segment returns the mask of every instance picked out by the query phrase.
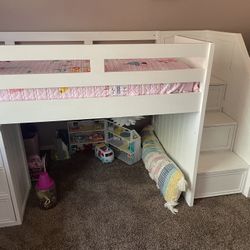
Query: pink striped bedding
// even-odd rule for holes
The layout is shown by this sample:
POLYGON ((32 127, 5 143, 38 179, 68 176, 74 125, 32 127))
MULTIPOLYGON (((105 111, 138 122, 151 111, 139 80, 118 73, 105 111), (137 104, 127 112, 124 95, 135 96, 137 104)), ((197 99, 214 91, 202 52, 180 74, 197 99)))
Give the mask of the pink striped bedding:
MULTIPOLYGON (((161 95, 174 93, 199 92, 199 83, 193 82, 191 83, 174 83, 166 84, 162 83, 142 84, 129 85, 101 86, 94 84, 92 86, 84 87, 39 88, 25 89, 6 89, 0 90, 0 101, 16 101, 39 100, 70 99, 98 97, 128 96, 151 95, 161 95)), ((0 61, 0 75, 17 74, 32 74, 55 73, 87 73, 91 71, 89 60, 55 60, 53 61, 0 61)), ((187 64, 174 58, 165 58, 161 59, 127 59, 105 60, 105 72, 128 71, 149 71, 183 69, 191 68, 187 64)))

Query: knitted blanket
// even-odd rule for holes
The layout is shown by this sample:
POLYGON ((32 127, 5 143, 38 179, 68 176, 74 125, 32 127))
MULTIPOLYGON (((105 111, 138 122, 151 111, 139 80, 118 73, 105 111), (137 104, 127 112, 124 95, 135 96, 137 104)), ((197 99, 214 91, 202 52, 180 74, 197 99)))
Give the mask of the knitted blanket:
POLYGON ((156 183, 157 188, 159 189, 164 198, 166 202, 164 205, 167 208, 174 214, 179 211, 174 207, 178 204, 177 202, 182 192, 186 190, 187 183, 182 172, 172 160, 168 157, 159 141, 155 135, 152 126, 146 126, 142 131, 141 137, 142 139, 142 159, 149 174, 149 175, 156 183))

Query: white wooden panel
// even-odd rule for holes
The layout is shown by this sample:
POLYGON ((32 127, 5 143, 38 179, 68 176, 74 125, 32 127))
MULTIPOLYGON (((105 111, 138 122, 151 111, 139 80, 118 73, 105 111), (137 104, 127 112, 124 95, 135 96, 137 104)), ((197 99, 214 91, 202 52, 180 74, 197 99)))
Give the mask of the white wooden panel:
POLYGON ((214 110, 221 111, 222 107, 222 105, 225 93, 225 85, 210 85, 209 87, 209 91, 208 96, 206 110, 210 110, 210 111, 214 110))
POLYGON ((187 30, 185 31, 160 31, 159 34, 160 32, 161 41, 165 43, 169 43, 174 41, 174 37, 177 35, 181 36, 185 36, 196 39, 207 40, 207 31, 203 30, 198 30, 200 31, 194 30, 187 30))
POLYGON ((71 120, 82 119, 103 118, 116 117, 135 116, 159 114, 191 112, 198 112, 200 109, 200 103, 201 93, 185 93, 181 94, 173 94, 157 96, 140 96, 95 98, 91 98, 66 100, 37 101, 33 102, 29 101, 13 102, 0 102, 0 123, 5 124, 12 123, 48 121, 71 120))
POLYGON ((210 31, 209 33, 208 31, 208 40, 214 43, 215 45, 215 49, 213 66, 212 73, 216 75, 227 82, 228 78, 229 80, 228 74, 230 70, 232 59, 232 55, 234 48, 235 44, 235 40, 236 34, 231 33, 227 33, 210 31))
POLYGON ((0 141, 0 146, 4 162, 5 170, 8 181, 11 197, 16 216, 17 221, 19 224, 22 220, 24 211, 30 188, 30 181, 24 149, 20 128, 18 124, 11 125, 1 125, 0 130, 1 130, 0 141))
POLYGON ((203 174, 198 174, 196 187, 195 198, 208 197, 223 195, 242 192, 242 190, 246 174, 246 170, 239 170, 237 171, 229 171, 217 173, 203 174))
POLYGON ((186 193, 186 202, 192 207, 195 184, 196 174, 196 160, 197 148, 199 132, 199 113, 192 113, 190 114, 181 114, 163 115, 154 117, 154 126, 156 134, 164 148, 168 154, 176 163, 180 167, 184 174, 189 184, 188 190, 186 193))
POLYGON ((2 160, 1 148, 0 151, 0 168, 3 168, 4 167, 3 158, 2 160))
MULTIPOLYGON (((250 118, 250 67, 249 56, 243 39, 241 34, 210 31, 208 33, 208 39, 216 44, 214 63, 213 72, 227 82, 227 89, 223 106, 224 111, 232 117, 237 123, 238 127, 233 150, 249 164, 250 164, 250 126, 249 122, 250 118)), ((250 188, 250 174, 248 174, 244 191, 244 195, 248 196, 250 188)))
POLYGON ((43 74, 13 75, 1 75, 0 80, 1 84, 0 88, 4 89, 13 88, 34 88, 70 86, 112 85, 123 84, 146 84, 152 83, 190 82, 195 81, 202 82, 205 73, 203 69, 176 70, 170 71, 158 71, 136 72, 104 72, 104 60, 109 59, 142 58, 183 57, 196 57, 205 62, 207 58, 207 53, 210 44, 200 43, 198 44, 142 44, 138 45, 134 44, 124 45, 60 45, 34 45, 12 46, 0 46, 0 60, 49 60, 86 59, 90 60, 91 66, 91 72, 87 73, 43 74))
POLYGON ((9 189, 7 180, 5 172, 3 168, 0 168, 0 198, 3 195, 9 195, 9 189))
MULTIPOLYGON (((184 58, 183 60, 189 65, 196 68, 206 68, 207 64, 207 61, 203 59, 205 58, 197 57, 193 56, 193 57, 184 58)), ((187 37, 179 36, 175 36, 175 43, 192 44, 202 43, 203 44, 207 44, 209 43, 202 40, 199 40, 187 37)))
POLYGON ((197 172, 202 132, 205 110, 206 103, 208 91, 208 87, 210 80, 211 69, 213 57, 213 45, 209 44, 208 54, 209 55, 204 62, 204 66, 206 70, 204 74, 204 84, 200 85, 201 97, 201 109, 199 113, 183 114, 168 115, 160 116, 155 117, 154 121, 154 125, 156 134, 161 142, 166 151, 169 155, 179 166, 182 170, 189 184, 189 187, 185 195, 185 199, 190 206, 194 205, 193 204, 197 172))
POLYGON ((124 72, 101 72, 101 68, 97 66, 100 72, 84 73, 66 73, 44 74, 30 74, 8 75, 0 75, 0 89, 21 88, 40 88, 65 87, 88 86, 124 85, 143 84, 161 83, 190 82, 202 82, 204 74, 204 69, 195 69, 173 70, 164 71, 124 72))
POLYGON ((115 32, 0 32, 0 41, 12 42, 12 43, 16 42, 45 41, 45 42, 52 41, 63 41, 61 42, 67 41, 71 42, 72 41, 106 41, 125 40, 123 41, 130 40, 153 40, 158 38, 158 31, 117 31, 115 32))
POLYGON ((88 59, 92 60, 97 59, 119 59, 142 58, 156 58, 175 57, 179 58, 186 57, 206 57, 207 55, 208 43, 198 43, 196 44, 128 44, 98 45, 25 45, 15 46, 17 45, 0 46, 0 59, 5 61, 12 60, 58 60, 81 59, 88 59))
MULTIPOLYGON (((242 194, 246 196, 245 197, 249 198, 250 196, 250 170, 249 168, 247 175, 246 173, 246 179, 245 183, 242 194)), ((250 168, 250 166, 248 167, 250 168)))
POLYGON ((206 127, 203 129, 202 142, 201 147, 201 151, 216 150, 231 150, 233 144, 236 127, 236 126, 231 125, 233 126, 224 126, 206 127))
POLYGON ((1 223, 12 222, 14 222, 16 220, 12 204, 10 199, 4 199, 0 198, 0 225, 1 227, 1 223))
POLYGON ((237 124, 232 118, 225 113, 216 111, 208 111, 210 112, 206 112, 204 123, 204 126, 207 127, 213 126, 234 125, 236 126, 237 124))
POLYGON ((249 57, 246 61, 246 53, 241 47, 240 41, 235 48, 233 55, 233 58, 231 66, 231 71, 229 75, 230 78, 226 93, 224 107, 224 111, 227 113, 237 122, 238 126, 237 133, 234 146, 234 151, 242 157, 246 161, 250 164, 250 108, 250 64, 249 57))
POLYGON ((210 173, 226 171, 239 170, 244 170, 248 171, 249 168, 246 162, 243 160, 233 152, 229 151, 206 151, 208 152, 203 152, 200 154, 199 163, 198 173, 210 173))
MULTIPOLYGON (((224 110, 237 122, 238 126, 237 132, 233 149, 237 154, 241 157, 250 165, 250 122, 249 124, 250 116, 250 62, 248 53, 245 46, 243 38, 240 34, 235 34, 235 44, 234 49, 232 55, 232 60, 230 70, 228 74, 228 85, 225 99, 224 110)), ((246 179, 245 186, 242 193, 246 196, 249 196, 250 184, 250 174, 248 174, 246 179)))

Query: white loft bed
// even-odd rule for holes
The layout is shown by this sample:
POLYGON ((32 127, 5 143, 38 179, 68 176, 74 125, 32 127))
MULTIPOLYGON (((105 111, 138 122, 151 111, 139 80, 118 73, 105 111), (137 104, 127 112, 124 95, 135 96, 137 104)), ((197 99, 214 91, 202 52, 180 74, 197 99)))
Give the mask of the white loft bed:
MULTIPOLYGON (((211 44, 183 37, 176 36, 173 44, 143 44, 81 45, 65 45, 61 44, 53 45, 9 45, 12 33, 3 33, 0 38, 8 46, 0 46, 0 61, 53 60, 81 60, 86 59, 90 61, 90 72, 86 73, 26 74, 0 74, 0 89, 16 89, 70 87, 90 86, 96 83, 100 86, 111 85, 163 83, 184 82, 200 82, 200 92, 195 93, 149 96, 130 96, 115 98, 89 98, 69 100, 6 102, 0 102, 0 124, 27 122, 66 120, 81 118, 115 117, 160 114, 197 112, 201 110, 204 95, 206 91, 207 75, 209 75, 211 63, 211 44), (115 59, 160 58, 174 58, 185 59, 193 68, 166 71, 104 72, 104 59, 115 59)), ((96 33, 86 33, 72 34, 68 33, 66 37, 61 33, 51 38, 52 34, 34 33, 24 34, 16 33, 16 38, 10 43, 33 41, 59 41, 64 40, 77 41, 81 40, 83 44, 107 40, 123 40, 124 33, 99 33, 99 40, 96 33)), ((127 34, 129 40, 154 40, 158 42, 153 33, 135 33, 127 34)))
POLYGON ((65 32, 38 33, 34 32, 14 33, 2 32, 0 36, 0 61, 55 60, 90 60, 90 72, 86 73, 0 74, 0 89, 24 89, 37 88, 84 87, 97 82, 98 86, 113 85, 121 85, 187 82, 199 82, 199 91, 190 93, 180 93, 161 95, 151 95, 129 96, 52 100, 0 101, 0 113, 1 135, 0 145, 3 161, 2 166, 5 170, 11 187, 9 196, 13 198, 13 205, 20 213, 19 224, 21 222, 30 184, 26 175, 26 182, 21 180, 20 167, 20 158, 24 169, 25 167, 23 149, 18 150, 17 145, 22 145, 19 127, 18 123, 115 117, 154 115, 154 125, 157 136, 168 153, 182 169, 189 183, 189 187, 185 197, 188 204, 193 205, 197 166, 206 101, 210 77, 213 54, 213 44, 181 36, 170 36, 166 39, 160 32, 65 32), (105 72, 104 61, 108 59, 128 59, 135 60, 139 58, 147 59, 152 58, 177 58, 192 67, 187 69, 122 72, 105 72), (18 183, 22 186, 22 190, 18 192, 18 183), (178 135, 175 139, 173 135, 178 131, 178 135), (15 150, 11 151, 12 143, 15 150), (172 43, 166 44, 169 39, 172 43))

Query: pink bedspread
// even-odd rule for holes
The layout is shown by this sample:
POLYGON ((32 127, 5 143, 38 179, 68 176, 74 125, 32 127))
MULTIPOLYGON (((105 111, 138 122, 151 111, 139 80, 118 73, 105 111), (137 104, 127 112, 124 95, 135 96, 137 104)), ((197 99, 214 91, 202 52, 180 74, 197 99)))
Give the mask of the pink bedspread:
MULTIPOLYGON (((10 89, 0 90, 0 101, 11 101, 34 100, 72 99, 80 98, 99 97, 124 96, 153 95, 159 95, 175 93, 191 92, 195 92, 199 91, 199 83, 173 83, 169 84, 159 83, 143 85, 139 84, 134 85, 98 86, 79 87, 73 87, 69 88, 65 87, 57 88, 43 88, 21 89, 10 89)), ((89 60, 56 60, 52 61, 0 61, 0 75, 13 74, 32 74, 55 73, 72 73, 85 72, 86 74, 91 71, 89 60)), ((161 59, 127 59, 105 60, 105 72, 126 71, 141 71, 164 70, 185 69, 190 67, 186 64, 173 58, 165 58, 161 59)))

